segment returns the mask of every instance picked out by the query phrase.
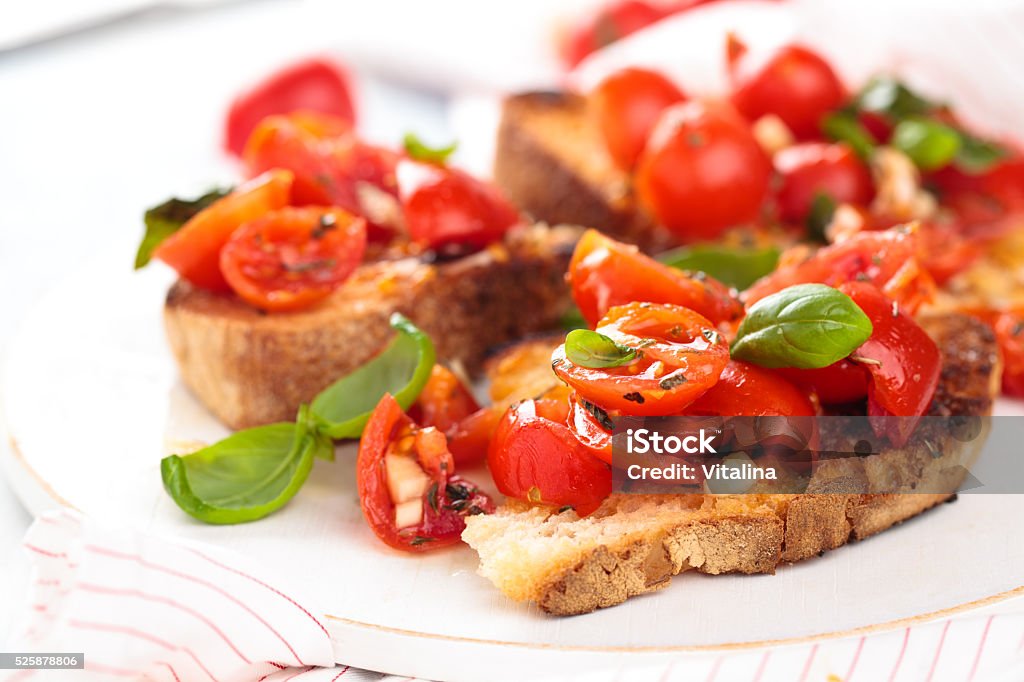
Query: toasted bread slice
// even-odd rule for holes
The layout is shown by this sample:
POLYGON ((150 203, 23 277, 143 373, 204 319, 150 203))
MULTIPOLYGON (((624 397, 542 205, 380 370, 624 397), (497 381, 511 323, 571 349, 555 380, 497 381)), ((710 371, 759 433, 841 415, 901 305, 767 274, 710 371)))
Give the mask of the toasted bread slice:
POLYGON ((434 263, 415 257, 365 264, 322 305, 295 313, 265 314, 234 297, 210 293, 178 281, 167 294, 164 317, 169 342, 185 385, 225 424, 236 429, 294 418, 298 406, 378 353, 393 336, 387 319, 398 310, 433 337, 440 360, 460 363, 471 371, 479 367, 489 348, 555 326, 572 301, 563 277, 578 234, 576 228, 535 226, 511 232, 503 242, 458 260, 434 263))
MULTIPOLYGON (((843 494, 690 496, 613 495, 592 516, 581 519, 572 511, 558 512, 508 501, 495 515, 469 518, 462 538, 480 554, 480 572, 512 599, 534 601, 544 610, 555 615, 574 615, 617 604, 630 597, 667 586, 674 575, 690 569, 705 573, 772 573, 780 562, 798 561, 882 531, 953 496, 961 474, 951 473, 949 464, 960 461, 964 445, 947 434, 928 450, 909 446, 862 458, 861 474, 874 489, 887 489, 894 474, 909 484, 917 481, 929 487, 921 489, 952 491, 933 494, 843 494)), ((967 316, 951 315, 926 321, 926 326, 943 351, 943 371, 931 409, 932 415, 987 415, 998 389, 999 359, 993 334, 987 326, 967 316)))

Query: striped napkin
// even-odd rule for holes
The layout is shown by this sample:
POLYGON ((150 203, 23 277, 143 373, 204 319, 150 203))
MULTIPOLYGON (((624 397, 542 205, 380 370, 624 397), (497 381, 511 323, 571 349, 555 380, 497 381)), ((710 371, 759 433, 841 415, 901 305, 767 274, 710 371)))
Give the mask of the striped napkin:
MULTIPOLYGON (((125 680, 243 682, 325 682, 333 680, 407 682, 413 680, 335 665, 331 637, 314 609, 273 584, 252 561, 217 548, 162 539, 136 530, 106 528, 69 510, 39 516, 27 533, 23 544, 32 564, 32 584, 8 651, 85 652, 86 671, 16 671, 7 680, 125 680)), ((638 667, 625 656, 619 668, 554 678, 532 677, 570 682, 732 682, 859 682, 1024 680, 1024 603, 1018 612, 968 616, 864 636, 806 644, 718 653, 689 653, 658 667, 638 667)))

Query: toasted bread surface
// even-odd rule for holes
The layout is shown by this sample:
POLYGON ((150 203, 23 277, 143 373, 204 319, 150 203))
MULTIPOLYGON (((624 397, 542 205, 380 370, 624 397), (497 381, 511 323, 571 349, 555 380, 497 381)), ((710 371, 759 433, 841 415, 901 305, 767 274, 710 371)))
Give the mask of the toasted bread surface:
MULTIPOLYGON (((534 601, 544 610, 555 615, 574 615, 621 603, 627 598, 667 586, 672 576, 689 569, 714 574, 727 572, 772 573, 779 563, 807 559, 856 539, 869 537, 951 498, 964 473, 949 466, 960 461, 965 446, 947 433, 929 447, 892 448, 850 464, 871 490, 906 489, 920 483, 940 492, 928 494, 847 494, 823 492, 800 495, 696 495, 682 496, 614 494, 591 516, 581 519, 571 510, 560 513, 508 501, 495 515, 469 518, 463 538, 480 554, 480 572, 512 599, 534 601)), ((929 414, 976 416, 988 415, 998 387, 999 359, 993 334, 987 326, 967 316, 951 315, 923 321, 943 352, 943 371, 929 414)), ((819 490, 828 490, 835 477, 818 482, 819 490)))
POLYGON ((471 371, 478 368, 489 348, 555 326, 571 302, 563 277, 578 233, 575 228, 535 226, 511 232, 504 241, 477 253, 449 262, 429 262, 416 257, 365 264, 323 304, 297 313, 266 314, 232 296, 214 294, 178 281, 167 294, 164 316, 168 339, 185 384, 225 424, 236 429, 293 418, 299 405, 310 400, 323 388, 379 353, 394 334, 387 321, 393 312, 402 312, 431 336, 441 360, 460 363, 471 371))

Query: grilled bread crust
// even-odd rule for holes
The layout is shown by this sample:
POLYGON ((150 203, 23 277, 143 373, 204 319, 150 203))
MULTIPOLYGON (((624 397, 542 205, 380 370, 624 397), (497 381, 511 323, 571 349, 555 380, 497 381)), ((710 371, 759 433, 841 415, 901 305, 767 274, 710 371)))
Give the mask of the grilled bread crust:
MULTIPOLYGON (((552 615, 574 615, 617 604, 630 597, 666 587, 675 574, 691 569, 704 573, 773 573, 778 564, 810 558, 854 540, 867 538, 953 497, 956 493, 916 494, 846 494, 824 492, 800 495, 666 496, 612 495, 594 515, 580 520, 573 511, 557 513, 511 501, 494 515, 469 518, 463 537, 481 556, 480 572, 512 599, 533 601, 552 615)), ((991 329, 970 317, 953 314, 922 321, 943 352, 943 370, 929 414, 940 416, 960 415, 980 417, 989 414, 999 382, 999 356, 991 329)), ((865 457, 852 464, 869 490, 905 489, 920 484, 927 490, 955 490, 964 473, 950 466, 961 461, 966 446, 947 433, 930 442, 932 448, 908 445, 865 457)), ((979 448, 984 439, 975 439, 970 447, 979 448)))
POLYGON ((369 360, 387 344, 394 333, 387 322, 392 312, 402 312, 433 338, 440 359, 461 364, 470 371, 477 370, 489 348, 556 325, 571 303, 564 276, 579 231, 574 228, 537 226, 511 231, 504 241, 458 260, 431 263, 417 257, 363 264, 350 279, 323 304, 295 313, 265 314, 235 297, 209 293, 179 280, 168 292, 164 314, 167 336, 185 385, 224 423, 234 429, 292 419, 301 403, 307 402, 330 383, 369 360))

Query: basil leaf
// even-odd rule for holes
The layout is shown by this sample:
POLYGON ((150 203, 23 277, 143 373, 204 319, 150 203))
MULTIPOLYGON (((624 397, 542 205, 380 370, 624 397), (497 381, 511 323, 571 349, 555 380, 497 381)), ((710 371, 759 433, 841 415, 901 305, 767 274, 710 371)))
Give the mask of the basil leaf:
POLYGON ((902 151, 921 169, 927 171, 936 170, 947 166, 958 154, 961 144, 961 137, 957 130, 936 121, 920 118, 910 118, 900 122, 894 129, 891 142, 894 147, 902 151))
POLYGON ((828 243, 826 230, 833 218, 837 205, 835 200, 831 195, 820 191, 815 193, 806 220, 808 234, 812 239, 821 243, 828 243))
POLYGON ((445 147, 433 148, 428 146, 417 136, 413 133, 407 133, 404 137, 403 143, 406 153, 414 160, 440 164, 444 164, 452 153, 457 149, 458 143, 454 142, 445 147))
POLYGON ((280 508, 290 500, 304 483, 312 467, 314 457, 333 447, 327 439, 310 431, 305 422, 294 423, 278 423, 240 431, 215 444, 185 456, 172 455, 161 460, 161 473, 165 489, 183 511, 204 522, 214 524, 232 524, 253 521, 264 517, 280 508))
POLYGON ((689 247, 682 247, 665 252, 658 256, 658 260, 674 268, 691 271, 701 271, 727 285, 742 290, 750 286, 753 282, 774 270, 778 262, 779 250, 772 246, 760 248, 736 248, 714 245, 697 245, 689 247))
POLYGON ((869 131, 861 123, 854 112, 846 111, 838 111, 826 115, 822 122, 822 131, 830 140, 847 143, 862 160, 869 160, 876 145, 876 141, 869 131))
POLYGON ((195 199, 186 199, 172 198, 157 206, 147 210, 144 215, 146 231, 137 251, 134 267, 137 270, 147 265, 151 260, 153 251, 166 239, 177 231, 194 215, 214 202, 230 193, 231 189, 214 189, 195 199))
POLYGON ((398 333, 395 338, 381 353, 361 367, 338 380, 319 394, 311 403, 310 412, 321 433, 335 439, 358 438, 376 405, 385 393, 391 393, 403 409, 407 409, 415 402, 427 381, 435 363, 435 350, 430 338, 399 313, 394 313, 389 322, 398 333))
POLYGON ((802 284, 789 287, 756 302, 749 310, 739 328, 731 349, 732 357, 769 368, 790 367, 809 369, 825 367, 845 358, 869 338, 873 330, 870 320, 851 298, 834 288, 821 284, 802 284))
POLYGON ((954 165, 960 170, 973 174, 979 174, 987 172, 993 166, 1008 155, 1007 150, 997 143, 976 137, 960 130, 960 147, 954 160, 954 165))
POLYGON ((626 364, 637 357, 637 350, 617 343, 607 336, 587 329, 579 329, 569 332, 565 340, 565 357, 578 366, 590 368, 603 368, 616 367, 626 364))
POLYGON ((862 89, 855 99, 856 104, 860 109, 885 114, 897 119, 928 114, 940 107, 936 104, 917 94, 901 82, 889 76, 881 76, 873 79, 862 89))

